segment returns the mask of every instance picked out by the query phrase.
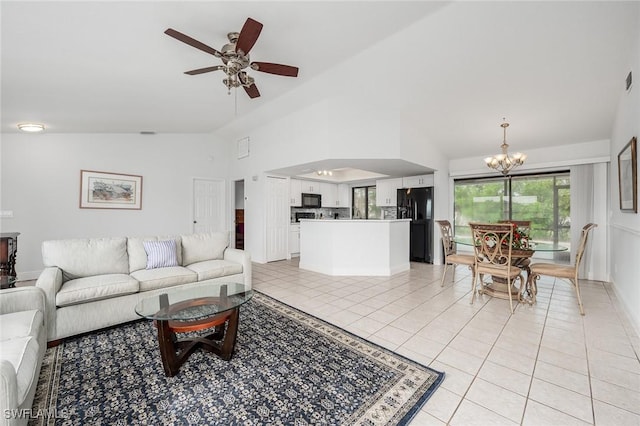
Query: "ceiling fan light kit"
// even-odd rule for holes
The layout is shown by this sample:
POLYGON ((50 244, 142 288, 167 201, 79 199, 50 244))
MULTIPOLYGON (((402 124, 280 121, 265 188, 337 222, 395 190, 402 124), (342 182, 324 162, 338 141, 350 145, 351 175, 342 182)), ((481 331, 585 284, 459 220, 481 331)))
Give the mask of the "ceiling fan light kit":
POLYGON ((503 142, 501 146, 502 153, 492 157, 488 157, 484 159, 485 162, 488 167, 499 171, 506 176, 514 168, 523 165, 527 157, 525 154, 518 152, 510 156, 508 153, 508 148, 509 146, 506 141, 506 130, 509 125, 505 120, 500 126, 503 128, 503 142))
POLYGON ((219 51, 174 29, 170 28, 165 31, 166 34, 182 42, 212 55, 222 60, 223 64, 188 71, 184 74, 195 75, 221 70, 225 72, 226 76, 223 81, 230 95, 232 88, 243 87, 250 98, 260 97, 260 93, 255 83, 255 79, 246 73, 246 69, 283 76, 298 77, 298 68, 293 66, 264 62, 250 62, 249 53, 255 44, 264 25, 248 17, 240 32, 231 32, 226 35, 229 41, 219 51))

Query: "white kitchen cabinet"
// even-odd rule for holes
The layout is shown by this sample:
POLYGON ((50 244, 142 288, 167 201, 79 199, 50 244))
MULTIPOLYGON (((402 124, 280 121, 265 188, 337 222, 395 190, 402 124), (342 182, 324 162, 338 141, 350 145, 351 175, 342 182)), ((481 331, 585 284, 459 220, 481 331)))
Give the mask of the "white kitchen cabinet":
POLYGON ((426 187, 430 187, 434 186, 434 177, 432 173, 427 175, 423 175, 407 177, 402 178, 402 188, 411 188, 426 187))
POLYGON ((299 254, 300 250, 300 224, 290 224, 289 241, 289 251, 291 256, 299 254))
POLYGON ((396 178, 392 179, 376 180, 376 206, 383 207, 393 207, 397 206, 397 189, 402 188, 402 178, 396 178))
POLYGON ((301 180, 301 193, 321 194, 321 183, 319 182, 313 181, 301 180))
POLYGON ((350 186, 347 184, 337 184, 337 207, 350 207, 350 186))
POLYGON ((320 183, 321 195, 321 206, 324 208, 330 208, 337 207, 338 201, 338 189, 337 184, 323 182, 320 183))
POLYGON ((302 203, 301 195, 302 191, 302 181, 297 179, 290 179, 290 206, 295 206, 299 207, 302 203))

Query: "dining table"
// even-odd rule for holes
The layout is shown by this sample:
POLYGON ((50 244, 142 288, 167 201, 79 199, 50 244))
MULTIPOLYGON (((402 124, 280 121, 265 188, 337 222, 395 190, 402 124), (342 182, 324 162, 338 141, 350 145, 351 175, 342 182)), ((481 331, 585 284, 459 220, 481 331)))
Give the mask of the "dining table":
MULTIPOLYGON (((484 294, 503 299, 509 299, 509 293, 513 295, 517 294, 519 301, 531 304, 535 302, 535 297, 532 297, 532 289, 528 288, 530 269, 529 270, 530 258, 537 252, 548 253, 568 251, 568 247, 557 243, 547 242, 538 242, 529 240, 527 248, 512 248, 512 266, 516 266, 526 272, 527 276, 522 278, 525 280, 526 290, 528 297, 525 297, 522 290, 515 287, 512 281, 510 291, 507 281, 501 278, 495 277, 491 277, 491 281, 482 281, 480 286, 479 293, 484 294)), ((465 246, 473 247, 474 243, 471 236, 455 236, 452 242, 465 246)))

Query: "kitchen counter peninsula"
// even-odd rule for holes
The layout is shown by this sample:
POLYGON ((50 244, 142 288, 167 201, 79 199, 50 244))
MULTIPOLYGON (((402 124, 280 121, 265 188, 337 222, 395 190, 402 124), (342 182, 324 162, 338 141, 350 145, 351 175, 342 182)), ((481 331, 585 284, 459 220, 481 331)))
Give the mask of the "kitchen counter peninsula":
POLYGON ((326 220, 300 219, 300 268, 329 275, 340 276, 389 276, 410 269, 409 250, 410 242, 409 219, 387 220, 326 220))

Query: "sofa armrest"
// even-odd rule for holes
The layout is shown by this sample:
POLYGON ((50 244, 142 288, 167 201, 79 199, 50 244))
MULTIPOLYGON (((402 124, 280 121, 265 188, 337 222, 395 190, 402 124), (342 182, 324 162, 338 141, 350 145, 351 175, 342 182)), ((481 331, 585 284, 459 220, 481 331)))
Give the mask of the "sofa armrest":
POLYGON ((249 253, 243 250, 236 249, 232 248, 226 248, 224 252, 223 259, 229 261, 239 263, 242 265, 244 277, 244 285, 248 288, 252 288, 252 270, 251 257, 249 253))
POLYGON ((43 270, 36 282, 36 287, 40 288, 44 291, 46 302, 46 320, 48 341, 54 340, 56 325, 56 296, 62 285, 62 270, 56 267, 48 267, 43 270))
POLYGON ((39 288, 31 286, 27 286, 23 287, 19 287, 3 290, 0 294, 0 315, 9 313, 32 310, 40 310, 44 313, 46 313, 46 302, 44 292, 39 288))
POLYGON ((12 364, 6 360, 0 360, 0 425, 11 425, 17 423, 11 417, 11 410, 16 410, 18 407, 17 395, 18 393, 16 372, 12 364))

